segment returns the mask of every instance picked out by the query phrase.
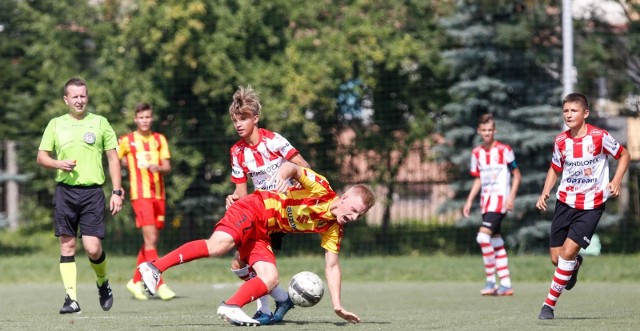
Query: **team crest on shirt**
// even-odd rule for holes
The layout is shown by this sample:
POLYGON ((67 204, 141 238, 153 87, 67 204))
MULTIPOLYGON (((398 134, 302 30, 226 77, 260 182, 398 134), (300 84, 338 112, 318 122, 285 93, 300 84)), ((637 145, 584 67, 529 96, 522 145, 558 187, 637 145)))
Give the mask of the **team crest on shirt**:
POLYGON ((84 142, 88 144, 92 145, 95 143, 96 139, 96 135, 92 132, 86 132, 84 135, 84 142))
POLYGON ((587 149, 588 153, 593 154, 595 150, 595 145, 591 144, 587 147, 587 149))

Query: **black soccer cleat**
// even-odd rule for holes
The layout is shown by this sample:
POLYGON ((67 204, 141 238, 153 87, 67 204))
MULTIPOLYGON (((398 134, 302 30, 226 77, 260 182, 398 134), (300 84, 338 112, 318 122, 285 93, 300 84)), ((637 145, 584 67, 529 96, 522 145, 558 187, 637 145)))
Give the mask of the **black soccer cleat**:
POLYGON ((109 285, 109 281, 107 280, 101 285, 103 286, 96 286, 98 287, 99 295, 99 299, 101 307, 104 311, 106 311, 110 310, 113 304, 113 297, 112 290, 109 285))
POLYGON ((541 320, 554 319, 554 310, 549 306, 545 304, 544 304, 538 317, 541 320))
POLYGON ((581 255, 577 255, 576 260, 577 260, 577 264, 575 268, 571 277, 567 283, 565 287, 566 290, 570 290, 574 287, 577 282, 578 272, 583 262, 583 258, 581 255))
POLYGON ((71 300, 69 296, 70 295, 66 295, 65 300, 63 307, 59 310, 60 314, 80 313, 81 309, 78 302, 75 300, 71 300))

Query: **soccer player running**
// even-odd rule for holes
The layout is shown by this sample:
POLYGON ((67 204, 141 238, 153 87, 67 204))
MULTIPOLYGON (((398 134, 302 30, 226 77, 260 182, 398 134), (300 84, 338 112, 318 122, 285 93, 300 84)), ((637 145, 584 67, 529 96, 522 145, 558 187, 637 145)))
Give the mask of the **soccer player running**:
POLYGON ((610 197, 617 197, 620 193, 621 182, 629 164, 630 156, 627 150, 614 139, 607 131, 585 123, 589 113, 589 104, 587 98, 579 93, 572 93, 563 98, 563 119, 568 129, 558 135, 555 139, 553 155, 542 192, 536 204, 538 210, 545 211, 547 207, 546 201, 560 174, 563 174, 556 195, 557 199, 550 231, 550 255, 552 263, 557 267, 546 299, 539 315, 539 319, 553 319, 557 300, 564 289, 571 290, 577 282, 578 271, 583 261, 582 256, 578 255, 581 248, 587 248, 605 208, 605 202, 610 197), (608 154, 619 161, 613 179, 609 182, 608 154))
POLYGON ((121 169, 116 150, 118 138, 106 118, 87 112, 89 97, 86 83, 78 78, 71 78, 64 85, 63 99, 68 108, 68 113, 50 120, 43 134, 37 154, 37 163, 45 168, 56 170, 56 186, 53 199, 54 234, 59 238, 61 254, 59 267, 66 293, 64 304, 59 314, 80 313, 81 309, 77 300, 77 269, 75 260, 76 238, 81 233, 82 243, 96 277, 101 308, 105 311, 112 309, 113 297, 107 273, 107 257, 101 243, 105 235, 105 197, 102 186, 106 180, 102 159, 104 153, 107 158, 110 177, 113 190, 109 202, 110 210, 113 216, 120 211, 122 206, 121 169), (55 159, 50 153, 55 152, 55 159))
MULTIPOLYGON (((160 230, 165 227, 165 190, 163 177, 171 171, 170 153, 166 137, 160 133, 152 132, 153 110, 151 105, 147 103, 140 103, 135 106, 134 121, 136 125, 136 130, 120 137, 119 141, 118 156, 121 160, 123 166, 128 167, 130 188, 130 196, 135 216, 136 227, 141 229, 143 239, 143 243, 138 253, 137 261, 132 280, 127 283, 126 287, 137 300, 148 300, 141 282, 141 276, 137 268, 140 263, 154 260, 158 258, 157 245, 160 230)), ((162 300, 169 300, 177 295, 160 279, 157 293, 162 300)))
MULTIPOLYGON (((277 171, 282 163, 289 161, 306 168, 310 168, 309 164, 291 144, 280 134, 258 127, 262 107, 257 94, 251 87, 241 87, 234 93, 232 102, 229 108, 229 113, 235 129, 240 138, 230 149, 232 173, 231 179, 235 186, 234 192, 226 198, 226 208, 248 194, 247 182, 250 177, 255 189, 270 190, 275 188, 274 182, 277 171)), ((263 325, 268 325, 282 321, 284 315, 294 306, 286 291, 277 285, 269 294, 276 300, 276 311, 272 313, 269 306, 269 296, 263 296, 257 300, 257 311, 253 317, 263 325)), ((240 260, 237 252, 230 268, 238 277, 246 281, 255 276, 255 272, 245 263, 240 260)), ((283 233, 272 233, 271 238, 271 245, 273 249, 280 250, 283 233)))
POLYGON ((241 308, 256 298, 262 297, 278 285, 278 273, 274 254, 270 247, 270 238, 268 234, 275 231, 289 233, 318 233, 321 237, 321 245, 325 250, 325 275, 334 311, 339 316, 350 323, 357 323, 361 320, 357 315, 344 309, 341 302, 341 271, 338 254, 340 250, 344 227, 347 223, 354 222, 366 213, 375 204, 375 195, 366 185, 353 185, 341 197, 334 191, 325 178, 309 169, 288 162, 282 164, 274 181, 274 191, 257 190, 232 204, 223 217, 215 226, 211 237, 206 240, 196 240, 185 244, 152 263, 143 263, 139 267, 145 285, 150 292, 154 293, 160 274, 173 266, 206 257, 220 257, 235 248, 239 251, 240 259, 254 269, 257 276, 243 283, 233 296, 222 302, 217 311, 218 316, 235 325, 259 325, 258 321, 249 317, 241 308), (291 189, 288 184, 291 177, 301 184, 302 189, 291 189))
POLYGON ((514 209, 514 203, 521 179, 521 175, 517 165, 514 153, 510 146, 495 140, 496 127, 492 114, 484 114, 479 117, 477 132, 482 139, 482 145, 475 147, 472 151, 470 165, 470 172, 475 178, 463 209, 464 216, 469 218, 472 202, 480 191, 480 205, 482 213, 482 223, 476 238, 482 252, 487 285, 481 290, 481 295, 490 295, 509 296, 514 294, 510 278, 507 253, 504 247, 504 241, 501 235, 501 224, 507 213, 514 209), (500 281, 500 285, 496 286, 496 271, 500 281))

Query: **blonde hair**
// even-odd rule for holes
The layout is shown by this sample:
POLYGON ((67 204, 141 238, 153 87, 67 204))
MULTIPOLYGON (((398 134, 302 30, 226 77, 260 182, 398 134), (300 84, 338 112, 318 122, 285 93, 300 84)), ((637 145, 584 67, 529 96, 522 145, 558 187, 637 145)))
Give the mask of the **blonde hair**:
POLYGON ((233 100, 229 108, 229 112, 232 117, 247 118, 245 117, 260 116, 262 106, 261 106, 257 92, 249 85, 246 87, 240 86, 233 96, 233 100))
POLYGON ((374 206, 376 199, 375 195, 371 189, 371 188, 363 184, 357 184, 353 186, 348 190, 352 190, 356 195, 360 197, 367 208, 367 210, 374 206))

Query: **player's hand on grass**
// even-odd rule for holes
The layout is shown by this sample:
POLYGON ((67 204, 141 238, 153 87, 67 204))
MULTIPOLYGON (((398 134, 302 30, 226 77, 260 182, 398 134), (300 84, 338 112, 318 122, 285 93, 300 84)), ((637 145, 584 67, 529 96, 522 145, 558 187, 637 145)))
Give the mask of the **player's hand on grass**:
POLYGON ((335 313, 343 319, 351 323, 355 324, 360 322, 361 320, 358 316, 342 308, 338 308, 340 309, 334 309, 335 313))
POLYGON ((549 197, 549 194, 547 193, 542 193, 538 199, 536 206, 539 210, 544 211, 545 211, 547 206, 546 201, 549 197))

